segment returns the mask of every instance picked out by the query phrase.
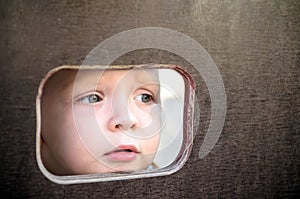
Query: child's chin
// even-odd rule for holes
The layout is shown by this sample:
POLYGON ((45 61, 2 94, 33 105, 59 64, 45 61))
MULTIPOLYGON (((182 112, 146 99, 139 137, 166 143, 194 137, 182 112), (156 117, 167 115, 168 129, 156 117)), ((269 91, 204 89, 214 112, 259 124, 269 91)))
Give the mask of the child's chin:
POLYGON ((147 167, 143 168, 145 167, 135 168, 133 170, 131 166, 131 169, 127 168, 124 168, 116 169, 110 172, 111 173, 118 173, 125 174, 137 172, 146 171, 147 169, 147 167))

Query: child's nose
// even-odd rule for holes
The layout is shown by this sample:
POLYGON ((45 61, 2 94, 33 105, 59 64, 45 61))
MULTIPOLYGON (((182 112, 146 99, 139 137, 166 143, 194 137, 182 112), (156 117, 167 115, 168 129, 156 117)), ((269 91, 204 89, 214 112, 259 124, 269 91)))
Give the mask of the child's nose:
POLYGON ((125 131, 130 129, 134 129, 136 128, 136 124, 132 121, 129 119, 125 119, 127 120, 118 120, 112 121, 112 124, 110 126, 110 130, 114 132, 114 131, 123 130, 125 131))
POLYGON ((137 118, 133 115, 129 109, 124 107, 120 110, 116 111, 115 110, 108 122, 108 129, 113 132, 121 130, 127 131, 128 130, 133 130, 137 128, 138 123, 137 118))

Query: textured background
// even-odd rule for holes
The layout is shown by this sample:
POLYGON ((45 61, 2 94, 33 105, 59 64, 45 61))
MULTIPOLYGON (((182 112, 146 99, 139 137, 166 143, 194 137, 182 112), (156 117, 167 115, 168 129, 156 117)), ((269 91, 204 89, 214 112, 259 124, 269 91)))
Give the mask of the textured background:
MULTIPOLYGON (((5 193, 12 197, 44 198, 48 197, 61 198, 117 198, 121 197, 172 198, 189 198, 193 197, 210 198, 269 198, 288 197, 299 195, 300 153, 300 65, 299 61, 300 39, 300 1, 296 0, 277 1, 261 0, 231 0, 219 1, 215 0, 183 1, 172 0, 158 1, 79 1, 14 1, 0 1, 0 61, 1 85, 0 89, 1 159, 1 193, 5 193), (207 50, 218 67, 223 78, 227 95, 227 115, 223 131, 217 144, 208 156, 203 159, 198 159, 198 153, 209 123, 210 105, 207 89, 201 77, 190 66, 190 71, 196 80, 201 114, 200 127, 196 134, 192 153, 188 161, 182 169, 173 175, 161 177, 100 183, 69 185, 57 185, 46 179, 38 169, 35 158, 35 97, 40 80, 50 69, 63 64, 80 64, 88 53, 99 43, 110 36, 122 31, 144 26, 153 26, 169 28, 183 33, 193 38, 207 50)), ((114 62, 124 64, 156 62, 177 64, 189 67, 189 63, 174 54, 158 50, 140 50, 123 56, 114 62)))

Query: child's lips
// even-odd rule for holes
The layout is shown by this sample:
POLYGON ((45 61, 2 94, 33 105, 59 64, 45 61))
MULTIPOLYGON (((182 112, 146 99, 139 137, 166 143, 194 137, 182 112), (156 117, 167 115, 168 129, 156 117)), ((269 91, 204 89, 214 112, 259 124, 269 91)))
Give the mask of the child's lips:
POLYGON ((110 159, 110 160, 115 161, 130 161, 134 160, 139 153, 139 152, 135 146, 131 145, 120 145, 120 146, 109 152, 104 155, 110 159))

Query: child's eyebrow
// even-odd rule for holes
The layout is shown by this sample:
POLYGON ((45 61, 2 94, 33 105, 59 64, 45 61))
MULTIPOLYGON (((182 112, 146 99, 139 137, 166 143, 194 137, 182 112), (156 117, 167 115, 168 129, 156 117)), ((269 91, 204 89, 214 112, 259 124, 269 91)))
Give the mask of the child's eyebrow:
POLYGON ((154 71, 143 71, 143 73, 138 75, 137 74, 137 79, 136 81, 140 83, 159 83, 159 80, 158 73, 154 71))
POLYGON ((79 95, 82 93, 90 91, 96 91, 99 85, 99 81, 100 81, 102 77, 103 71, 99 71, 95 70, 95 71, 90 70, 84 71, 84 70, 79 73, 78 72, 77 76, 74 81, 73 94, 74 96, 79 95))
POLYGON ((92 91, 96 91, 98 87, 97 82, 98 84, 98 79, 93 79, 93 81, 91 77, 91 79, 88 78, 84 80, 78 80, 76 84, 74 81, 73 94, 74 98, 75 97, 86 92, 92 91))

